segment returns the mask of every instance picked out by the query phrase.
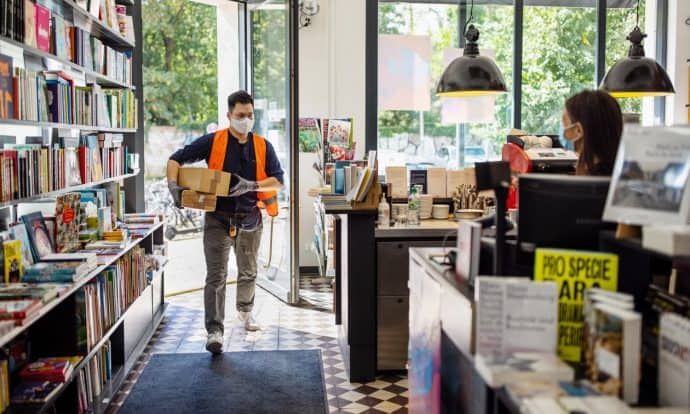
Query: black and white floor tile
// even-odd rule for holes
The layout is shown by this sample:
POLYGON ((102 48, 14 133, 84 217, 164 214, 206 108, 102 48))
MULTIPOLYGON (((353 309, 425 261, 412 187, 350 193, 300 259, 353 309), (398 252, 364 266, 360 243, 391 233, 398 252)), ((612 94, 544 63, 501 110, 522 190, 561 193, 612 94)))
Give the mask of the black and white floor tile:
MULTIPOLYGON (((302 303, 297 307, 287 305, 261 289, 257 289, 255 311, 256 316, 262 326, 262 331, 248 333, 238 321, 234 307, 235 285, 228 285, 226 307, 225 352, 308 349, 320 349, 322 353, 329 408, 330 413, 407 413, 408 385, 407 376, 391 374, 378 377, 376 381, 364 384, 349 382, 338 345, 332 310, 332 291, 328 279, 304 279, 301 284, 302 303)), ((203 316, 203 291, 168 298, 169 306, 164 320, 144 353, 109 408, 108 413, 116 414, 153 353, 181 353, 204 352, 206 337, 203 316)))

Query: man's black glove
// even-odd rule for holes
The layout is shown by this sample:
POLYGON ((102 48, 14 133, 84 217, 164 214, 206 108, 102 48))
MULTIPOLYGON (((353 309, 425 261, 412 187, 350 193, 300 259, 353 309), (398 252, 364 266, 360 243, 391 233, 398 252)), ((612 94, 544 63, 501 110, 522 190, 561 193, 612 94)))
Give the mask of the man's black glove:
POLYGON ((230 187, 228 196, 232 197, 236 197, 252 192, 259 190, 259 184, 256 182, 247 180, 238 175, 233 176, 237 180, 236 184, 230 187))
POLYGON ((181 208, 181 194, 183 190, 187 190, 189 188, 179 186, 176 181, 168 181, 168 188, 171 195, 174 201, 176 207, 181 208))

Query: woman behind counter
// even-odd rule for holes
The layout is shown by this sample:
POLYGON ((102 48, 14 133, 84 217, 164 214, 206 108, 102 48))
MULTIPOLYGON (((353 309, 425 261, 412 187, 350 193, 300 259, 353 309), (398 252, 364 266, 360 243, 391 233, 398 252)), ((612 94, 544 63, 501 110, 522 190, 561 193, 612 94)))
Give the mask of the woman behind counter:
POLYGON ((563 138, 574 143, 575 150, 579 156, 576 168, 576 175, 589 175, 610 176, 612 173, 623 127, 622 113, 619 104, 612 96, 605 92, 597 90, 585 90, 574 95, 567 99, 562 117, 563 133, 563 138))

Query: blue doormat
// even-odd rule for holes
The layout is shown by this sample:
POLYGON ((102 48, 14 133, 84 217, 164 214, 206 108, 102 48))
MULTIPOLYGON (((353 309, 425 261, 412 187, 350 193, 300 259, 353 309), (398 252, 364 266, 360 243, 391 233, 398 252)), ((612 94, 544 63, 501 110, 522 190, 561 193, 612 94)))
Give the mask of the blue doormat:
POLYGON ((240 414, 244 413, 319 414, 328 413, 321 355, 319 350, 228 352, 213 357, 210 353, 180 354, 154 354, 118 413, 122 414, 135 413, 139 414, 222 413, 240 414))

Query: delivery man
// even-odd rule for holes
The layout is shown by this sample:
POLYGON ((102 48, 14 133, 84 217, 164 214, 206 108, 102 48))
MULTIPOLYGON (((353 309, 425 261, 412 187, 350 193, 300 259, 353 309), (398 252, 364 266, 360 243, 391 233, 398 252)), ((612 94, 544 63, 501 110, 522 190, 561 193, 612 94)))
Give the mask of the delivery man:
POLYGON ((206 213, 205 218, 203 243, 207 270, 204 293, 205 323, 208 336, 206 349, 215 354, 223 352, 223 342, 227 267, 230 248, 234 247, 238 270, 236 308, 247 331, 259 330, 259 326, 251 314, 254 303, 258 253, 262 227, 262 208, 271 216, 279 214, 276 193, 283 185, 284 173, 271 144, 264 138, 251 132, 254 124, 253 98, 246 91, 238 91, 228 96, 228 111, 229 127, 201 137, 173 154, 167 164, 167 176, 169 191, 179 207, 182 189, 177 183, 178 172, 182 164, 205 160, 210 169, 222 170, 232 174, 228 197, 218 197, 216 211, 206 213))

